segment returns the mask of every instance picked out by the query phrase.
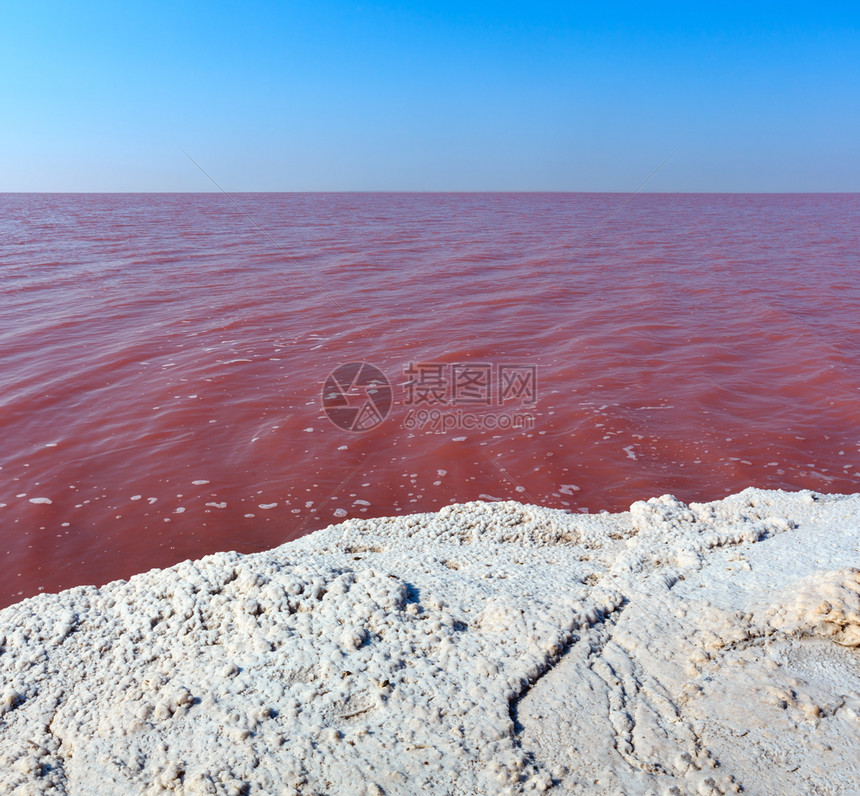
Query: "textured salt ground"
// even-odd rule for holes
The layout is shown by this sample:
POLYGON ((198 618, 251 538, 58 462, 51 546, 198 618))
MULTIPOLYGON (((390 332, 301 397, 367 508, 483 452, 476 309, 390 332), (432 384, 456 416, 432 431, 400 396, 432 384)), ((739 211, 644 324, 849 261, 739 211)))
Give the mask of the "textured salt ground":
POLYGON ((749 490, 721 501, 687 506, 668 496, 636 503, 624 514, 585 516, 514 503, 470 503, 407 518, 351 520, 260 555, 224 553, 107 585, 35 597, 0 611, 0 793, 176 794, 484 794, 534 792, 609 794, 860 794, 860 497, 749 490))

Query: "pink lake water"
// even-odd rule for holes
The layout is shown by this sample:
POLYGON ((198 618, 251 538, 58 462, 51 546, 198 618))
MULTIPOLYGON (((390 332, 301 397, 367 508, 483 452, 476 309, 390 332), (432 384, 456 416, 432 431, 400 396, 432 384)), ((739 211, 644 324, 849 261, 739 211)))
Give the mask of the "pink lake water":
POLYGON ((717 499, 748 486, 844 493, 860 490, 860 195, 378 194, 6 195, 0 196, 0 607, 39 592, 110 580, 221 550, 261 551, 341 519, 437 510, 447 503, 510 498, 575 511, 625 510, 633 500, 670 492, 687 501, 717 499), (364 431, 344 430, 330 420, 331 371, 348 362, 370 362, 390 381, 390 409, 382 421, 384 385, 335 383, 335 403, 372 410, 364 431))

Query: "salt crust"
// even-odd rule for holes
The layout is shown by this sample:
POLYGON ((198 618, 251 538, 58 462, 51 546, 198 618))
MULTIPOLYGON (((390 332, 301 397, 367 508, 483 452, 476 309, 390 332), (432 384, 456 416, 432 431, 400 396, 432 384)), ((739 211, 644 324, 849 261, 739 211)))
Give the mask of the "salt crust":
POLYGON ((456 504, 431 515, 348 521, 254 556, 225 552, 109 584, 35 597, 0 611, 0 793, 27 794, 474 794, 555 793, 592 794, 857 794, 860 790, 860 497, 749 489, 718 502, 685 505, 669 495, 633 504, 629 513, 583 516, 513 502, 456 504))

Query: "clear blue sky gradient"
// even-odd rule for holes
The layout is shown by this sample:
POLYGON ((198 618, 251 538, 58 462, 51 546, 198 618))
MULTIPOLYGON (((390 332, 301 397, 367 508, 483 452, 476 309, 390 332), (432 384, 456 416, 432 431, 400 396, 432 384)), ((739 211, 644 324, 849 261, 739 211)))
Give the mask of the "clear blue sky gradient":
POLYGON ((675 155, 644 188, 650 191, 860 191, 860 3, 731 3, 696 9, 693 4, 496 2, 480 3, 254 2, 20 2, 0 10, 0 191, 209 191, 217 188, 182 154, 185 149, 226 191, 467 190, 632 191, 671 153, 675 155))

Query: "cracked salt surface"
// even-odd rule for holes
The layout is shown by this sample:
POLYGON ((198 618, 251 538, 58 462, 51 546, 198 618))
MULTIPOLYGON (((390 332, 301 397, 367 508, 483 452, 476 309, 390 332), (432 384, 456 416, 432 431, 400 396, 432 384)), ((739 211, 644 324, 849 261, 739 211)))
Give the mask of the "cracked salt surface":
POLYGON ((35 597, 0 611, 0 792, 91 794, 357 794, 489 794, 542 792, 620 794, 851 794, 860 791, 860 526, 860 497, 747 489, 719 502, 686 506, 669 496, 633 504, 630 512, 588 516, 508 502, 450 505, 436 514, 347 521, 262 554, 222 553, 114 583, 35 597))

